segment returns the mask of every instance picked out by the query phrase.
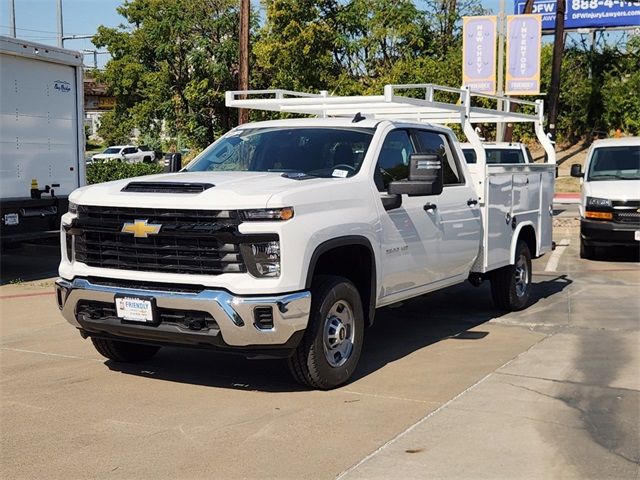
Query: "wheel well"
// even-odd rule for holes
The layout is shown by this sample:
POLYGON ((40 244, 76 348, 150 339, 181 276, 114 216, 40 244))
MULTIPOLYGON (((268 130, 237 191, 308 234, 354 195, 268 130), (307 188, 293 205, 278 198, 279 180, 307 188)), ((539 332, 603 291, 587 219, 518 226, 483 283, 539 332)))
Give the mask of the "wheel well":
POLYGON ((518 240, 522 239, 527 245, 531 254, 532 258, 535 258, 537 249, 536 241, 536 237, 534 228, 530 225, 525 225, 519 233, 518 240))
POLYGON ((373 255, 369 246, 362 244, 350 244, 331 248, 322 252, 311 265, 307 282, 309 287, 314 275, 325 274, 342 276, 350 280, 356 287, 361 297, 365 322, 370 326, 373 322, 375 307, 375 291, 376 275, 373 255))

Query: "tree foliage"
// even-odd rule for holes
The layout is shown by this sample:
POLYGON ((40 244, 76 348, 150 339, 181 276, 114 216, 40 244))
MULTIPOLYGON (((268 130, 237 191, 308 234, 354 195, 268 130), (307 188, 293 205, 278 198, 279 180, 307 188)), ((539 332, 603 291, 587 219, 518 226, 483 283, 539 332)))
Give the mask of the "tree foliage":
MULTIPOLYGON (((380 94, 385 83, 435 83, 458 87, 461 82, 461 16, 487 13, 476 0, 264 0, 265 15, 260 26, 254 12, 252 26, 251 87, 291 89, 314 92, 325 90, 337 94, 380 94)), ((238 0, 128 0, 118 9, 129 24, 116 29, 101 28, 93 43, 108 48, 112 56, 101 76, 117 99, 116 112, 104 118, 101 133, 108 138, 119 139, 135 125, 148 137, 157 136, 162 127, 170 133, 187 139, 190 147, 202 147, 235 124, 237 112, 224 108, 224 91, 237 89, 238 0)), ((639 133, 640 126, 640 40, 636 39, 623 48, 605 46, 593 51, 578 44, 568 47, 563 61, 558 126, 558 136, 573 140, 589 135, 594 130, 608 131, 619 128, 628 133, 639 133)), ((548 90, 551 67, 551 46, 545 45, 542 55, 542 90, 548 90)), ((532 134, 518 125, 515 132, 523 137, 532 134)), ((270 114, 252 112, 254 119, 268 118, 270 114)))

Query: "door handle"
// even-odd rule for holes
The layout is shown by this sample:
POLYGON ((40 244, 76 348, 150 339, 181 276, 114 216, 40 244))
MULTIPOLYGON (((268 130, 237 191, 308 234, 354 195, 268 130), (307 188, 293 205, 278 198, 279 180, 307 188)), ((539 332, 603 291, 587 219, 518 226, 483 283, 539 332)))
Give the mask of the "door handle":
POLYGON ((467 203, 468 206, 477 205, 479 200, 472 198, 468 200, 467 203))
POLYGON ((426 211, 432 211, 437 209, 437 205, 432 203, 426 203, 423 208, 426 211))

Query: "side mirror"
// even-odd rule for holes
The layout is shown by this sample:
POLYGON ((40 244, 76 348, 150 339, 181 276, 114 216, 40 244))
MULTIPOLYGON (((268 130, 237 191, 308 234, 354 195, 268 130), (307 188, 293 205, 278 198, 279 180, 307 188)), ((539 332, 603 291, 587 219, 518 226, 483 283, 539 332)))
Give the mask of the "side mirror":
POLYGON ((182 166, 182 157, 181 153, 168 153, 165 157, 165 172, 177 172, 181 170, 182 166))
POLYGON ((416 196, 439 195, 443 189, 442 156, 433 154, 418 154, 411 154, 409 158, 409 176, 407 180, 392 182, 389 185, 388 190, 389 194, 406 194, 410 196, 416 196))
POLYGON ((579 164, 573 164, 572 166, 571 164, 570 175, 573 177, 580 178, 584 177, 584 173, 581 170, 581 165, 579 164))

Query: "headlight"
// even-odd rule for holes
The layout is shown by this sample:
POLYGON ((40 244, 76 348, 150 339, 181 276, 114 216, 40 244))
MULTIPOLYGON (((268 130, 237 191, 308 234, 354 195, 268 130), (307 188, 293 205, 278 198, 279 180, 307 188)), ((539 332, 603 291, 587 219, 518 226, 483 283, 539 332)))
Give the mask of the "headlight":
POLYGON ((76 203, 69 201, 68 204, 68 212, 72 214, 77 214, 78 205, 76 203))
POLYGON ((612 206, 611 200, 602 198, 592 197, 587 197, 586 206, 589 207, 607 208, 612 206))
POLYGON ((291 219, 294 215, 293 207, 283 207, 285 208, 269 209, 265 209, 245 210, 242 212, 245 219, 250 221, 255 220, 287 220, 291 219))
POLYGON ((241 247, 242 254, 249 273, 255 277, 278 277, 280 274, 280 246, 279 241, 266 242, 247 244, 243 244, 241 247))

